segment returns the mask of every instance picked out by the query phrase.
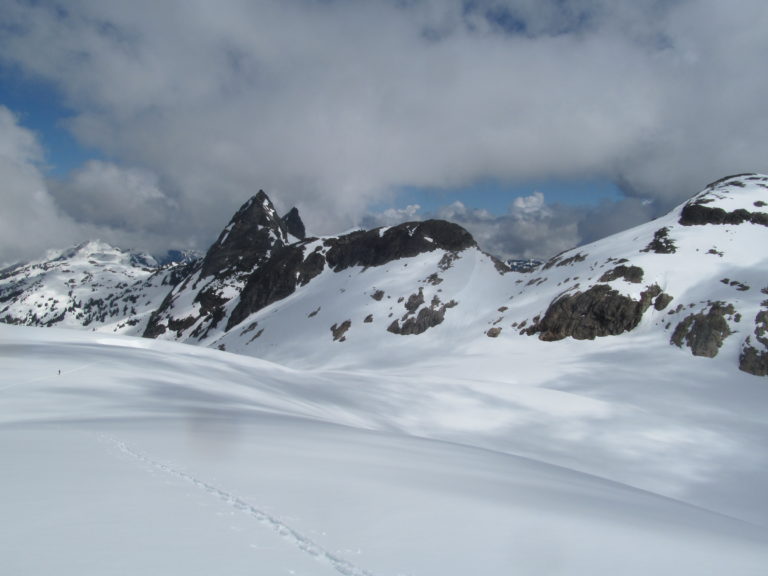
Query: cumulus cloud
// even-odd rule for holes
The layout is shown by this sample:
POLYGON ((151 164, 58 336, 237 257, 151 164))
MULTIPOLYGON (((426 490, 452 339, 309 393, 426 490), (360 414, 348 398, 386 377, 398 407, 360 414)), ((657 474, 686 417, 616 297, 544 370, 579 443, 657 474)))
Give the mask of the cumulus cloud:
POLYGON ((645 220, 632 219, 631 210, 624 209, 623 202, 602 204, 596 207, 578 207, 547 203, 544 193, 535 191, 528 196, 517 198, 512 202, 506 214, 494 215, 483 209, 470 208, 461 201, 456 201, 432 211, 422 211, 419 205, 409 206, 406 214, 393 210, 367 214, 364 220, 365 227, 387 226, 408 220, 419 220, 438 218, 458 223, 469 231, 483 250, 502 258, 529 258, 546 259, 562 251, 583 243, 593 240, 595 224, 606 218, 615 220, 610 232, 622 230, 619 221, 630 226, 645 220))
POLYGON ((372 212, 365 215, 362 219, 362 227, 367 229, 376 227, 396 225, 407 221, 422 220, 421 210, 421 206, 417 204, 411 204, 402 209, 390 208, 380 212, 372 212))
MULTIPOLYGON (((84 167, 80 191, 65 186, 67 197, 96 199, 92 212, 77 217, 124 228, 106 215, 110 206, 133 214, 149 203, 165 215, 178 210, 165 229, 172 239, 191 239, 205 246, 247 196, 264 187, 283 210, 297 204, 310 229, 328 234, 360 222, 371 202, 401 186, 458 187, 486 177, 518 181, 548 178, 608 178, 621 181, 628 198, 651 198, 656 211, 666 210, 717 177, 739 171, 768 171, 764 140, 768 118, 763 112, 768 76, 760 73, 768 46, 768 5, 761 0, 613 0, 431 0, 399 1, 301 0, 184 2, 70 0, 65 6, 52 1, 0 0, 5 25, 0 29, 0 60, 56 85, 75 113, 68 125, 81 142, 105 153, 125 170, 142 170, 138 192, 105 167, 84 167), (93 180, 114 179, 116 189, 132 189, 141 199, 126 203, 110 191, 97 192, 93 180)), ((532 234, 547 221, 563 243, 580 237, 560 208, 548 214, 535 211, 525 219, 508 216, 532 234)), ((153 231, 158 224, 140 217, 139 226, 153 231)), ((56 196, 72 212, 62 190, 56 196)), ((513 241, 518 232, 504 231, 513 241)))
POLYGON ((44 155, 36 134, 21 125, 15 115, 5 107, 0 107, 0 267, 26 260, 42 257, 48 249, 65 247, 90 239, 101 239, 121 247, 149 249, 161 254, 171 246, 194 245, 194 238, 173 238, 165 229, 173 219, 175 206, 160 190, 156 176, 143 170, 124 169, 109 163, 93 161, 64 181, 56 182, 45 179, 44 155))
POLYGON ((495 216, 484 210, 467 209, 462 203, 458 202, 437 211, 437 215, 460 224, 472 233, 481 248, 497 256, 504 258, 546 258, 581 243, 582 237, 579 230, 579 223, 586 215, 587 209, 546 204, 544 194, 535 190, 531 195, 514 199, 506 214, 495 216))
POLYGON ((538 191, 534 191, 530 196, 519 197, 514 200, 512 204, 513 212, 521 216, 531 214, 541 213, 545 208, 544 194, 538 191))
POLYGON ((128 231, 160 233, 174 217, 177 210, 176 203, 161 190, 158 177, 149 171, 135 168, 124 168, 108 162, 91 160, 65 180, 52 186, 53 194, 61 208, 76 221, 128 231))
POLYGON ((7 108, 0 106, 0 210, 2 214, 0 229, 0 267, 17 261, 41 256, 45 250, 59 245, 62 240, 69 243, 75 236, 75 225, 65 216, 60 213, 47 189, 40 167, 43 158, 41 149, 35 134, 19 125, 17 119, 7 108))

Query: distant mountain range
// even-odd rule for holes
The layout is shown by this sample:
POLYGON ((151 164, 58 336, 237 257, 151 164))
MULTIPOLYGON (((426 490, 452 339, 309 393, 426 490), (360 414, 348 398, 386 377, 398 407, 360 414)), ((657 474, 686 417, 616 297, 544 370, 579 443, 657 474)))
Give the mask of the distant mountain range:
POLYGON ((494 346, 500 355, 513 348, 518 338, 535 338, 550 342, 568 338, 584 340, 642 332, 664 340, 690 354, 729 362, 752 375, 768 376, 768 202, 768 176, 746 173, 718 180, 664 217, 588 245, 559 254, 547 262, 503 262, 480 250, 471 235, 458 225, 436 219, 325 237, 309 237, 295 207, 282 217, 262 190, 239 209, 204 256, 178 253, 162 261, 95 241, 52 254, 48 258, 0 271, 0 321, 12 324, 81 328, 187 342, 280 361, 290 359, 311 363, 313 358, 351 358, 361 350, 378 349, 384 357, 409 353, 414 338, 419 338, 420 347, 443 355, 470 345, 494 346))

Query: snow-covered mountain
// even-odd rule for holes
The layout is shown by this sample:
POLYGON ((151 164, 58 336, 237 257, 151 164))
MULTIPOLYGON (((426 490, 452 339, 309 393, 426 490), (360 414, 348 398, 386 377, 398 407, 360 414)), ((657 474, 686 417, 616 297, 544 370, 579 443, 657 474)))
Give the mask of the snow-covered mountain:
POLYGON ((0 318, 7 322, 52 325, 62 322, 210 346, 279 361, 299 361, 306 365, 333 357, 344 365, 371 347, 406 357, 417 349, 446 355, 478 341, 499 349, 530 337, 549 342, 570 338, 579 340, 646 332, 697 356, 716 357, 753 375, 768 375, 768 280, 768 260, 761 249, 768 238, 768 176, 745 174, 719 180, 664 217, 603 240, 562 253, 543 265, 521 273, 480 250, 466 230, 444 221, 415 222, 332 237, 307 237, 296 208, 281 218, 267 195, 261 191, 240 208, 201 261, 160 271, 136 267, 115 249, 94 251, 122 262, 121 274, 131 274, 130 293, 113 292, 129 288, 109 277, 117 272, 96 258, 79 256, 79 278, 46 275, 35 282, 28 281, 30 270, 62 269, 52 260, 6 272, 0 282, 0 318), (63 280, 74 286, 63 315, 50 286, 63 280), (109 286, 111 299, 93 295, 90 314, 76 311, 86 289, 96 294, 101 286, 109 286), (141 308, 123 306, 142 291, 141 308))
POLYGON ((164 267, 97 242, 2 273, 0 286, 0 417, 1 491, 5 496, 0 542, 4 568, 11 574, 233 574, 457 575, 476 574, 565 575, 763 576, 768 558, 768 426, 765 375, 768 263, 765 257, 767 176, 743 175, 714 183, 665 217, 607 239, 563 253, 528 273, 513 271, 480 250, 464 229, 441 221, 419 222, 325 238, 306 237, 296 210, 281 218, 264 193, 244 204, 203 259, 164 267))
POLYGON ((172 286, 187 275, 190 261, 186 260, 161 266, 151 255, 118 249, 100 241, 90 241, 66 250, 49 253, 47 258, 0 271, 0 320, 5 323, 35 326, 59 326, 131 334, 142 334, 151 313, 156 310, 172 286))

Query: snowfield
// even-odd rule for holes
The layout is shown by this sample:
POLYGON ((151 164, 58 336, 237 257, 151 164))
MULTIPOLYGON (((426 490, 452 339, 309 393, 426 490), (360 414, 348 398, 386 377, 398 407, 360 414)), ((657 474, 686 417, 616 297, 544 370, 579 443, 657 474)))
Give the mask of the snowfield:
POLYGON ((139 254, 89 242, 51 258, 0 271, 0 513, 0 573, 14 575, 331 575, 441 576, 487 574, 522 576, 708 575, 763 576, 768 573, 768 385, 768 261, 764 249, 768 227, 768 176, 743 174, 716 181, 694 198, 657 220, 557 256, 531 273, 512 272, 478 249, 467 233, 450 223, 408 223, 377 233, 302 241, 291 237, 263 191, 240 209, 204 259, 157 267, 139 254))
POLYGON ((593 342, 521 340, 503 356, 492 339, 447 358, 419 353, 417 341, 399 356, 380 357, 372 347, 356 366, 327 365, 304 370, 197 346, 88 332, 0 325, 0 438, 2 509, 0 552, 4 574, 150 574, 177 575, 246 574, 438 576, 478 574, 551 575, 764 575, 768 564, 768 518, 765 408, 768 394, 764 379, 736 372, 724 361, 693 357, 642 331, 593 342))

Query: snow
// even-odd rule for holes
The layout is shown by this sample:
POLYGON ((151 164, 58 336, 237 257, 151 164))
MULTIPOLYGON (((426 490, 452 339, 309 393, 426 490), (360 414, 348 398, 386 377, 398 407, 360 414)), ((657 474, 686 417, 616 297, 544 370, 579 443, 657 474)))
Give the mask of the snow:
POLYGON ((232 223, 228 224, 222 232, 221 234, 221 238, 218 243, 220 245, 224 245, 232 229, 234 228, 235 224, 233 221, 232 223))
MULTIPOLYGON (((567 342, 537 370, 531 361, 534 347, 514 353, 505 367, 475 349, 458 358, 423 357, 419 362, 372 368, 299 370, 252 358, 181 344, 94 333, 0 325, 0 451, 5 461, 0 483, 4 498, 0 550, 8 574, 345 574, 349 575, 594 574, 763 574, 768 555, 765 500, 765 390, 759 378, 731 378, 725 390, 718 375, 695 367, 694 358, 652 381, 638 339, 615 339, 592 355, 567 342), (678 487, 675 499, 577 470, 586 468, 606 472, 619 463, 622 452, 633 474, 678 487), (547 464, 558 450, 570 452, 572 467, 547 464), (699 490, 696 476, 707 475, 717 490, 699 490), (608 362, 618 368, 610 379, 594 377, 608 362)), ((367 352, 372 367, 377 352, 367 352)))
MULTIPOLYGON (((766 297, 765 225, 681 226, 678 208, 655 221, 569 252, 531 273, 499 273, 490 257, 473 247, 455 254, 437 250, 377 267, 325 270, 289 296, 259 310, 226 333, 223 322, 195 345, 134 338, 171 289, 162 273, 137 267, 129 253, 95 241, 61 253, 53 260, 27 264, 2 279, 3 294, 24 290, 3 304, 2 313, 86 331, 0 325, 0 454, 3 458, 0 557, 8 574, 231 574, 464 575, 468 574, 563 575, 763 575, 768 557, 768 425, 766 380, 737 370, 739 352, 766 297), (652 283, 674 298, 666 310, 649 309, 632 332, 588 341, 543 342, 520 332, 558 296, 583 290, 600 282, 636 299, 652 283), (670 344, 671 332, 684 316, 706 310, 715 300, 734 305, 737 312, 726 319, 732 332, 715 358, 696 357, 670 344), (410 314, 421 293, 421 308, 449 304, 443 321, 419 336, 391 334, 386 327, 410 314), (642 282, 599 279, 620 264, 643 268, 642 282), (677 249, 672 254, 643 251, 662 227, 677 249), (112 303, 138 295, 130 326, 112 303), (343 341, 335 340, 330 327, 350 321, 343 341), (94 310, 86 326, 76 316, 88 300, 94 310), (502 330, 494 339, 487 336, 491 326, 502 330)), ((768 195, 765 177, 744 176, 712 186, 697 196, 712 207, 758 211, 768 195)), ((199 271, 173 289, 172 316, 178 319, 199 314, 199 271)), ((204 284, 224 299, 227 318, 238 301, 247 274, 204 284)), ((322 237, 307 244, 305 254, 324 246, 322 237)), ((195 326, 180 335, 169 331, 162 338, 184 340, 195 326)))
POLYGON ((97 240, 49 254, 53 258, 31 262, 16 268, 12 274, 0 278, 0 291, 13 295, 20 291, 20 296, 4 300, 0 313, 5 321, 19 321, 33 325, 54 325, 130 334, 142 334, 152 310, 158 307, 170 288, 167 284, 168 268, 147 268, 140 262, 147 262, 147 256, 116 248, 97 240))

